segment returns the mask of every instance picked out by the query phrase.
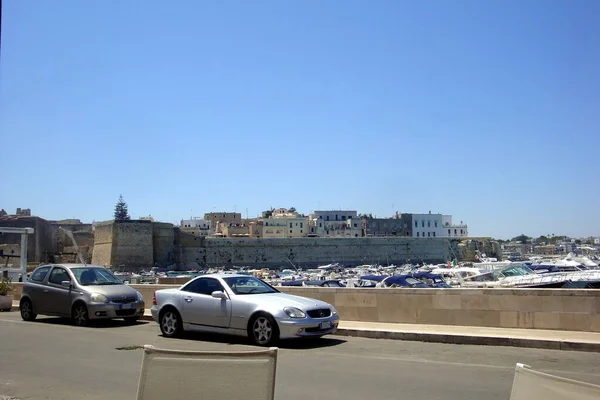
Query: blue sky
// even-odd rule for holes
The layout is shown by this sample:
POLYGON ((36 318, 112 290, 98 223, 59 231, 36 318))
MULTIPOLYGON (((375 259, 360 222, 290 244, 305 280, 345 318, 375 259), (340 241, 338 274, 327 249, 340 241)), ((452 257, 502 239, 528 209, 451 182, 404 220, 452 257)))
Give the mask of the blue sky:
POLYGON ((178 1, 168 5, 163 1, 35 1, 5 0, 3 12, 0 70, 0 135, 2 154, 0 208, 26 207, 47 219, 78 218, 86 221, 110 219, 119 194, 123 194, 133 217, 148 215, 170 222, 212 211, 235 210, 251 217, 270 207, 295 207, 306 214, 315 209, 352 209, 385 217, 399 212, 442 212, 469 223, 471 234, 506 238, 521 234, 600 235, 600 23, 600 2, 593 0, 435 1, 178 1))

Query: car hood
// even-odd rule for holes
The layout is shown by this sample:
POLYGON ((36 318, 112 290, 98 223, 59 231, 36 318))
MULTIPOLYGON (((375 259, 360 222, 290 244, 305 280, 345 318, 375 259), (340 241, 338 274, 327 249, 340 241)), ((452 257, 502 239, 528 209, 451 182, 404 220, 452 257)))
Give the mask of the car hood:
POLYGON ((241 295, 246 299, 244 300, 257 304, 277 305, 283 307, 294 307, 305 310, 317 308, 328 308, 333 307, 329 304, 319 300, 282 293, 270 293, 267 294, 241 295))
POLYGON ((90 285, 82 286, 86 291, 90 292, 103 294, 109 298, 123 296, 136 296, 137 290, 129 286, 124 284, 118 285, 90 285))

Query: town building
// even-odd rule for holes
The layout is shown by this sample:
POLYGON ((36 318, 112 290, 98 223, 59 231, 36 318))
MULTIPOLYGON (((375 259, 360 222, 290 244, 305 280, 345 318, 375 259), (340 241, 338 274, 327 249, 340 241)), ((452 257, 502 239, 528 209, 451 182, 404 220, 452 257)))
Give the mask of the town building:
POLYGON ((444 237, 443 224, 443 218, 442 214, 433 214, 430 212, 427 214, 412 214, 411 221, 411 225, 413 230, 412 237, 422 238, 424 237, 429 238, 444 237))
POLYGON ((362 223, 356 211, 338 210, 330 211, 314 211, 309 218, 310 229, 309 236, 332 237, 358 237, 362 236, 362 223))
POLYGON ((218 223, 225 223, 242 224, 242 218, 241 213, 233 212, 213 212, 209 213, 205 213, 203 219, 209 221, 210 221, 211 227, 217 228, 218 223))
POLYGON ((461 220, 459 224, 453 224, 452 217, 451 215, 443 215, 442 221, 444 228, 443 237, 458 238, 468 237, 468 226, 462 222, 461 220))
POLYGON ((180 225, 181 231, 190 233, 199 236, 209 236, 213 233, 212 229, 212 225, 211 221, 206 219, 202 219, 197 217, 191 219, 185 220, 181 220, 180 225))
POLYGON ((396 213, 392 218, 374 218, 374 217, 365 215, 361 217, 362 229, 362 236, 368 237, 377 236, 401 236, 412 237, 412 214, 403 213, 405 214, 396 213))

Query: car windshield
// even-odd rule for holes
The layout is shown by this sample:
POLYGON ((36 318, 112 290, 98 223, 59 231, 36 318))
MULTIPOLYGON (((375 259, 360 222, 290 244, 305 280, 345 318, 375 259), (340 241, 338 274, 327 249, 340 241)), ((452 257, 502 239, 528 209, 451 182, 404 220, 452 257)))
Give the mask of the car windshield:
POLYGON ((79 284, 84 286, 93 285, 119 285, 124 283, 116 277, 109 271, 103 268, 93 268, 83 267, 81 268, 72 268, 71 270, 79 284))
POLYGON ((261 280, 253 277, 227 277, 223 279, 235 295, 257 294, 278 293, 276 289, 267 284, 261 280))

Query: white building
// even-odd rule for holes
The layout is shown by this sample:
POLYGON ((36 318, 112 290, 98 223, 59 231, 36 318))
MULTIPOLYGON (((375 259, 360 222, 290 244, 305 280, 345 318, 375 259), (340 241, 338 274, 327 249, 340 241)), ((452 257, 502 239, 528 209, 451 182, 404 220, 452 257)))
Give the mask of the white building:
POLYGON ((453 224, 451 215, 444 215, 442 220, 443 224, 443 234, 442 236, 446 237, 457 238, 468 237, 468 226, 461 221, 460 220, 460 224, 453 224))
POLYGON ((413 237, 426 238, 442 237, 443 238, 460 238, 468 236, 468 228, 466 224, 461 223, 457 225, 453 224, 451 215, 433 214, 431 212, 427 214, 412 214, 412 223, 413 237))
POLYGON ((336 210, 331 211, 315 211, 310 217, 310 231, 309 236, 334 237, 360 237, 362 230, 361 220, 359 219, 356 211, 336 210))
POLYGON ((196 217, 191 219, 185 220, 181 220, 180 227, 181 231, 191 233, 195 235, 202 236, 208 236, 213 233, 211 221, 196 217))
POLYGON ((427 214, 412 214, 412 227, 413 237, 420 237, 418 238, 427 237, 433 238, 438 237, 443 237, 443 221, 442 214, 432 214, 431 212, 427 214))

